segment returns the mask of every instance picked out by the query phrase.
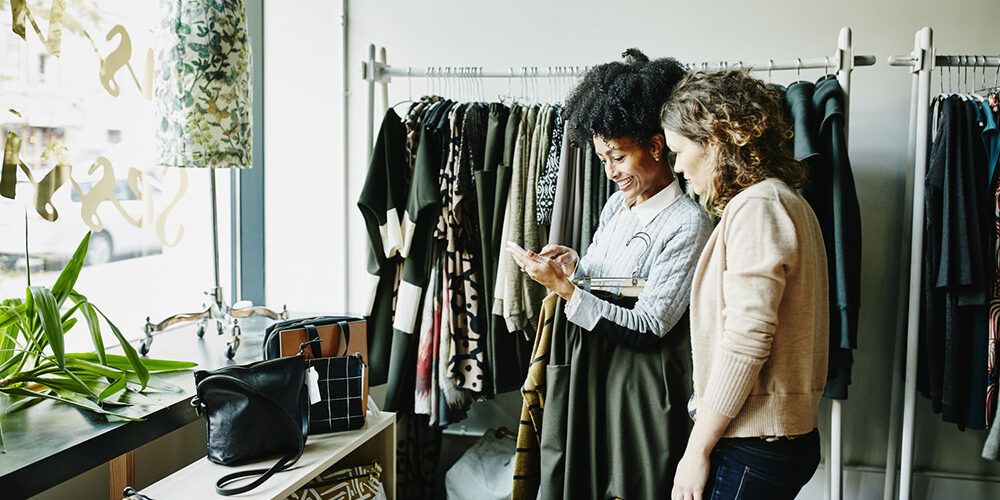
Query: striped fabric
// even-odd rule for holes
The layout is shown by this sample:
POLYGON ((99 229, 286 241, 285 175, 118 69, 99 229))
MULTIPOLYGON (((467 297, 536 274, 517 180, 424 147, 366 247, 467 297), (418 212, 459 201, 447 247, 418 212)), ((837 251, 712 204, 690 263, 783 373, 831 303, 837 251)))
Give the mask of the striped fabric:
POLYGON ((539 320, 539 325, 533 348, 527 376, 521 390, 524 400, 518 430, 516 449, 512 500, 534 500, 537 496, 540 485, 540 449, 542 418, 545 389, 545 374, 548 363, 553 321, 559 296, 552 292, 543 300, 539 320))

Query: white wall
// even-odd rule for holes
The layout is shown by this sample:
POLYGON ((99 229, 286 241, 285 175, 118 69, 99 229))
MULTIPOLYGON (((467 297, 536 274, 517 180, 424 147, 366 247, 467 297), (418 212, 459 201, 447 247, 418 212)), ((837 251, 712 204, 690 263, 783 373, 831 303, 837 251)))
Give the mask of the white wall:
MULTIPOLYGON (((723 59, 777 59, 833 55, 840 26, 853 28, 856 53, 877 55, 877 66, 857 69, 853 76, 850 137, 851 155, 863 215, 864 273, 860 341, 849 402, 844 406, 845 459, 848 464, 879 466, 884 465, 899 275, 899 259, 904 193, 910 75, 906 69, 887 66, 886 56, 910 52, 915 31, 925 25, 934 27, 938 53, 1000 53, 994 0, 967 0, 947 3, 923 0, 808 2, 790 0, 686 2, 591 1, 559 2, 512 0, 501 2, 442 0, 431 2, 354 0, 349 7, 349 62, 351 93, 349 141, 351 283, 361 283, 365 270, 365 234, 355 203, 366 173, 365 134, 366 88, 359 69, 371 42, 387 47, 389 64, 416 66, 461 66, 590 65, 617 59, 623 49, 636 45, 652 57, 672 56, 686 62, 723 59)), ((344 234, 339 223, 342 217, 340 148, 339 45, 337 2, 299 1, 293 9, 280 2, 265 2, 266 101, 268 190, 281 183, 298 186, 297 199, 267 200, 270 215, 276 202, 296 206, 280 219, 268 218, 269 243, 310 230, 329 232, 321 242, 332 243, 344 234), (287 224, 294 216, 312 225, 287 224)), ((933 415, 922 399, 918 407, 916 468, 998 476, 1000 465, 978 459, 984 432, 960 432, 933 415)), ((268 285, 292 279, 335 284, 321 302, 340 309, 339 246, 324 249, 306 248, 296 255, 309 264, 310 274, 288 273, 286 258, 274 261, 275 251, 268 246, 268 285)), ((390 104, 408 98, 407 79, 396 79, 390 86, 390 104)), ((794 72, 775 72, 773 81, 786 83, 796 79, 794 72)), ((351 309, 359 310, 361 293, 349 293, 351 309)), ((506 81, 492 82, 489 96, 507 87, 506 81)), ((414 97, 425 89, 423 80, 411 84, 414 97)), ((803 78, 816 79, 821 71, 803 71, 803 78)), ((311 305, 318 297, 296 297, 311 305)), ((267 297, 292 304, 292 298, 267 297)))

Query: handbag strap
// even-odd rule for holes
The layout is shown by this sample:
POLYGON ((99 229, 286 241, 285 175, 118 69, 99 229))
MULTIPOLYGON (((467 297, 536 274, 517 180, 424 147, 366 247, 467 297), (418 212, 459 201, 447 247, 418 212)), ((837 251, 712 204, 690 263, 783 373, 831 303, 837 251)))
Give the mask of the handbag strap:
POLYGON ((316 326, 312 324, 305 324, 304 327, 308 336, 308 341, 305 343, 309 344, 312 352, 312 358, 318 359, 318 358, 322 357, 321 342, 316 326))
POLYGON ((349 348, 350 338, 350 331, 349 322, 341 320, 337 323, 344 338, 344 343, 343 341, 344 348, 344 352, 340 356, 346 355, 349 348))
POLYGON ((205 379, 201 383, 211 380, 221 380, 231 383, 252 394, 260 397, 278 407, 287 418, 296 428, 297 444, 297 451, 284 456, 268 469, 254 469, 232 473, 221 477, 216 483, 216 493, 223 496, 228 496, 247 492, 261 485, 274 474, 291 466, 299 459, 304 451, 305 439, 303 435, 308 423, 308 416, 303 415, 303 422, 296 422, 294 417, 280 404, 268 395, 263 393, 240 379, 227 375, 212 375, 205 379), (258 476, 254 481, 245 485, 233 488, 223 488, 227 484, 237 479, 258 476))
MULTIPOLYGON (((311 324, 304 324, 303 326, 306 331, 309 339, 299 347, 309 345, 311 350, 313 359, 317 359, 322 357, 321 344, 322 340, 320 339, 318 331, 315 325, 311 324)), ((344 339, 343 345, 344 347, 344 352, 337 356, 345 356, 349 350, 350 336, 350 329, 349 322, 341 320, 336 322, 344 339)))

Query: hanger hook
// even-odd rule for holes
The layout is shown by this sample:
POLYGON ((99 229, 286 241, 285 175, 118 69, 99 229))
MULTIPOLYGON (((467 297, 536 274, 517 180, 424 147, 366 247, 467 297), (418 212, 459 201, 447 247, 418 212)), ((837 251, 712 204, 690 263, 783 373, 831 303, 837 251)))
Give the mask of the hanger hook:
POLYGON ((968 57, 963 55, 960 60, 961 64, 959 69, 961 76, 960 89, 967 92, 968 86, 968 57))
POLYGON ((773 60, 774 59, 769 59, 768 72, 768 82, 771 84, 772 80, 773 60))
POLYGON ((542 90, 541 77, 539 67, 535 66, 534 72, 535 86, 536 96, 539 102, 541 102, 542 98, 541 94, 542 90))
POLYGON ((632 274, 633 279, 640 277, 640 266, 642 258, 649 250, 651 247, 651 238, 647 232, 639 231, 632 236, 626 243, 626 248, 634 240, 638 239, 647 245, 637 259, 632 274))
POLYGON ((413 100, 412 91, 412 67, 407 67, 407 72, 408 94, 408 98, 411 102, 413 100))
POLYGON ((994 86, 996 87, 1000 87, 1000 55, 998 55, 998 61, 997 70, 995 78, 995 82, 994 86))
POLYGON ((983 83, 983 87, 987 87, 987 78, 986 69, 988 65, 988 56, 984 55, 983 56, 983 63, 981 67, 983 71, 981 71, 983 83))
POLYGON ((801 79, 802 60, 801 58, 797 58, 797 68, 796 66, 797 72, 797 79, 801 79))
POLYGON ((824 56, 824 68, 825 74, 830 74, 829 67, 829 58, 828 56, 824 56))

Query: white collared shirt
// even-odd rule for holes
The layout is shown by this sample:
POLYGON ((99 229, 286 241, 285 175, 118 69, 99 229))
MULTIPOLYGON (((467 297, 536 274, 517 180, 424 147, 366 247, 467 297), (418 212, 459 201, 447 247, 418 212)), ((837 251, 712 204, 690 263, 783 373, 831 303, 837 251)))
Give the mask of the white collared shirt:
POLYGON ((676 177, 670 184, 655 194, 644 201, 628 207, 623 203, 619 210, 623 210, 628 209, 637 216, 642 227, 647 226, 658 214, 671 205, 684 194, 676 177))

